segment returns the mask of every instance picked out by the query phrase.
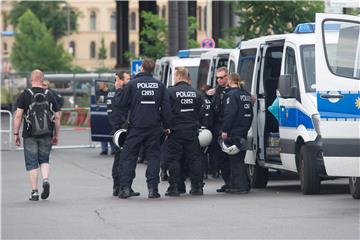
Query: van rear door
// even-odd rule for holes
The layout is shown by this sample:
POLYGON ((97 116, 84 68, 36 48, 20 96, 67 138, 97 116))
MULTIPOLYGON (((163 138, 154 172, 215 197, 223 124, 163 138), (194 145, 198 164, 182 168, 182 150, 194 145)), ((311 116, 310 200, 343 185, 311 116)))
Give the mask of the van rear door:
POLYGON ((112 141, 111 128, 108 117, 107 111, 107 107, 106 100, 107 92, 102 91, 100 85, 105 84, 109 91, 114 87, 114 83, 110 81, 100 80, 94 80, 93 83, 91 93, 91 103, 90 107, 91 121, 91 135, 92 141, 100 141, 105 142, 112 141))
POLYGON ((360 137, 360 56, 360 22, 358 16, 326 14, 316 14, 316 75, 317 107, 319 112, 318 123, 318 132, 321 136, 323 145, 323 154, 325 167, 328 175, 335 176, 360 176, 360 149, 359 145, 360 137))

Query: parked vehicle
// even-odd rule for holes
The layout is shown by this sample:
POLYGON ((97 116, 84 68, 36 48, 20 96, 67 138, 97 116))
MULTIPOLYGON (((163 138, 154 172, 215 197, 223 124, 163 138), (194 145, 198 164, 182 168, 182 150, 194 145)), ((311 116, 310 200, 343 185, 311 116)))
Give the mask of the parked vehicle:
POLYGON ((266 187, 268 180, 268 169, 273 169, 291 171, 299 174, 301 183, 301 189, 304 194, 317 194, 320 190, 320 181, 329 177, 350 177, 350 188, 354 198, 360 198, 360 152, 359 143, 360 97, 359 93, 360 73, 360 63, 359 18, 355 16, 343 15, 317 14, 316 19, 316 24, 305 24, 299 27, 295 33, 288 34, 267 36, 241 42, 240 48, 230 54, 228 67, 230 72, 237 71, 245 82, 247 90, 257 99, 254 108, 254 120, 248 136, 248 149, 245 160, 247 164, 252 187, 266 187))

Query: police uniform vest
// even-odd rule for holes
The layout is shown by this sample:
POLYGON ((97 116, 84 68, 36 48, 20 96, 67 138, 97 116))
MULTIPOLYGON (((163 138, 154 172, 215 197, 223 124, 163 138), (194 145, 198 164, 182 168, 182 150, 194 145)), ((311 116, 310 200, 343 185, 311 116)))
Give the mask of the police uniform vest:
POLYGON ((222 131, 234 136, 238 136, 243 138, 247 138, 247 133, 251 125, 253 117, 253 113, 251 99, 251 95, 246 91, 239 88, 227 88, 226 91, 225 106, 224 113, 224 117, 222 131))
POLYGON ((201 115, 202 99, 199 93, 186 82, 178 82, 175 86, 168 89, 170 97, 170 103, 172 110, 172 121, 171 123, 172 129, 197 128, 199 127, 199 122, 201 115))

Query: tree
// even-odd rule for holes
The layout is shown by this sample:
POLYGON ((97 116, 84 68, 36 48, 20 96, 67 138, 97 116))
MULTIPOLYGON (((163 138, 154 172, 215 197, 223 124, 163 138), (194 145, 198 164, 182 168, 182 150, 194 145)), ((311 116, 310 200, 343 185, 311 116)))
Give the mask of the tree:
POLYGON ((66 70, 70 68, 71 60, 71 56, 65 52, 62 45, 58 45, 52 36, 51 31, 47 30, 46 26, 38 20, 31 10, 27 10, 19 19, 18 24, 16 29, 15 40, 10 58, 11 61, 15 69, 19 71, 30 71, 36 68, 43 70, 66 70))
POLYGON ((241 36, 246 39, 249 39, 265 35, 287 33, 292 31, 298 23, 309 22, 315 22, 315 12, 323 12, 324 7, 324 3, 319 1, 241 1, 235 3, 236 14, 240 16, 239 27, 234 29, 237 36, 241 36))
POLYGON ((161 19, 158 15, 150 12, 142 11, 141 16, 144 21, 144 26, 140 34, 142 38, 140 42, 143 49, 144 56, 156 59, 163 57, 166 53, 168 46, 167 39, 168 27, 166 23, 165 19, 161 19))
POLYGON ((188 18, 188 48, 199 48, 200 46, 200 45, 196 38, 196 33, 198 26, 196 17, 190 16, 188 18))
POLYGON ((28 10, 30 9, 39 20, 44 23, 47 28, 51 30, 54 37, 57 40, 66 35, 68 30, 67 22, 69 13, 70 29, 70 33, 76 31, 77 27, 77 19, 79 15, 74 9, 70 8, 68 10, 68 4, 64 5, 65 2, 53 1, 14 1, 12 9, 8 17, 12 25, 17 26, 19 22, 19 18, 28 10))
POLYGON ((104 60, 107 58, 107 50, 104 43, 104 38, 102 38, 101 41, 101 45, 99 49, 98 56, 99 59, 103 61, 104 60))

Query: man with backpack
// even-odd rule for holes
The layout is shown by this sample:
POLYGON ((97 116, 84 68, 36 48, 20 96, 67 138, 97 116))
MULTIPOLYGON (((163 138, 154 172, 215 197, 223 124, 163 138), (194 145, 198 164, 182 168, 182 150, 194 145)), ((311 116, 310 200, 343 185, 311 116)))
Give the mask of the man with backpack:
POLYGON ((39 200, 38 187, 38 178, 39 164, 43 180, 43 191, 41 195, 41 199, 47 199, 50 193, 49 172, 49 157, 52 145, 57 144, 60 125, 60 114, 57 102, 47 89, 43 89, 44 74, 39 70, 37 69, 31 72, 31 83, 32 87, 23 91, 20 95, 16 104, 17 108, 14 120, 14 136, 16 145, 20 147, 20 142, 19 129, 24 117, 24 121, 22 134, 23 140, 26 170, 28 171, 32 190, 29 200, 35 201, 39 200))

